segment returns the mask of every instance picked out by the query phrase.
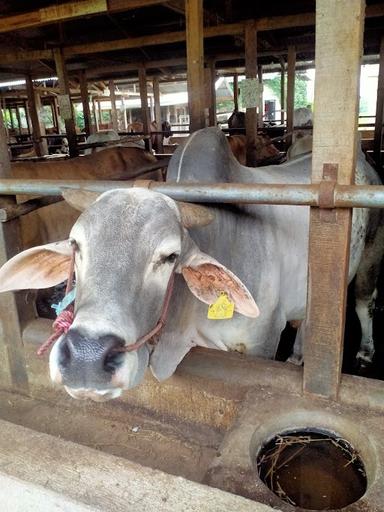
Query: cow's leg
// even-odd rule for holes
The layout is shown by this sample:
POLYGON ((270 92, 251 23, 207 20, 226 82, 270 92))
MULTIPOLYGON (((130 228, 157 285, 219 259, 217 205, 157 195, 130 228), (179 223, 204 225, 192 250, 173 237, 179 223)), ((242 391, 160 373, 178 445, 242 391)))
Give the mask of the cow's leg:
POLYGON ((384 248, 384 232, 383 213, 380 211, 372 211, 370 215, 370 223, 365 246, 360 264, 357 271, 355 285, 356 312, 360 321, 362 333, 360 348, 357 357, 357 362, 360 367, 364 367, 371 363, 374 353, 374 345, 372 331, 372 319, 375 300, 377 293, 376 286, 379 274, 384 248))
POLYGON ((304 334, 304 327, 305 321, 294 321, 289 323, 294 327, 298 328, 294 344, 293 351, 291 355, 287 360, 289 362, 296 365, 301 366, 303 363, 303 356, 304 334))

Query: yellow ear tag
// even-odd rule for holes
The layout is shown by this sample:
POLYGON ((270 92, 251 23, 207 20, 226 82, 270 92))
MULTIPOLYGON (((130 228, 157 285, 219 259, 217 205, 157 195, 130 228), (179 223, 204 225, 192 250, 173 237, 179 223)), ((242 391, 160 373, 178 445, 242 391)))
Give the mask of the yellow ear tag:
POLYGON ((215 302, 208 307, 208 313, 207 318, 213 320, 218 320, 229 319, 233 317, 234 309, 234 303, 229 300, 227 293, 221 291, 220 295, 215 302))

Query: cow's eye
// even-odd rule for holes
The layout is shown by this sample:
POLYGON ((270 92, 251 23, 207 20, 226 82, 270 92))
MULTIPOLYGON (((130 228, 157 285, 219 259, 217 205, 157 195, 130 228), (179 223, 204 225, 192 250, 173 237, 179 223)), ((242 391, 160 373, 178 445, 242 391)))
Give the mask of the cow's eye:
POLYGON ((179 255, 178 253, 174 252, 167 256, 165 256, 162 258, 162 262, 165 263, 174 263, 178 257, 179 255))
POLYGON ((74 251, 79 252, 79 246, 75 239, 70 239, 69 242, 74 251))

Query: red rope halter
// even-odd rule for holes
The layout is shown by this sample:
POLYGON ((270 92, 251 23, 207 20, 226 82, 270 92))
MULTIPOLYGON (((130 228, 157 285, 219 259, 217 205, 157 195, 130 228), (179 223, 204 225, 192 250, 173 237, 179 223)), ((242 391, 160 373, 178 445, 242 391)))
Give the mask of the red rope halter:
MULTIPOLYGON (((135 343, 119 348, 115 349, 116 352, 129 352, 137 350, 147 342, 149 342, 154 345, 158 342, 160 333, 165 324, 174 284, 174 270, 173 270, 168 283, 160 317, 155 327, 146 334, 138 339, 135 343)), ((44 355, 47 351, 56 341, 60 336, 67 333, 71 326, 74 320, 74 309, 71 304, 67 309, 61 312, 57 317, 52 326, 54 331, 50 337, 40 346, 37 352, 38 357, 44 355)), ((75 249, 73 249, 70 265, 65 294, 66 295, 72 290, 74 277, 75 249)))

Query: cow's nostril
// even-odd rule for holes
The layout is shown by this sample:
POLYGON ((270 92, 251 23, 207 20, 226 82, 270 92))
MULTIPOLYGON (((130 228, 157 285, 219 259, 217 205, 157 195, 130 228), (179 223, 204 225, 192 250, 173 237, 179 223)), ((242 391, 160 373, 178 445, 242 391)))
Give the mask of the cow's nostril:
POLYGON ((65 368, 66 367, 70 364, 71 354, 69 347, 66 341, 64 339, 60 344, 59 348, 58 357, 58 363, 61 368, 65 368))
POLYGON ((114 373, 119 366, 123 363, 124 355, 125 354, 121 352, 117 352, 114 348, 106 355, 104 362, 104 370, 109 373, 114 373))

